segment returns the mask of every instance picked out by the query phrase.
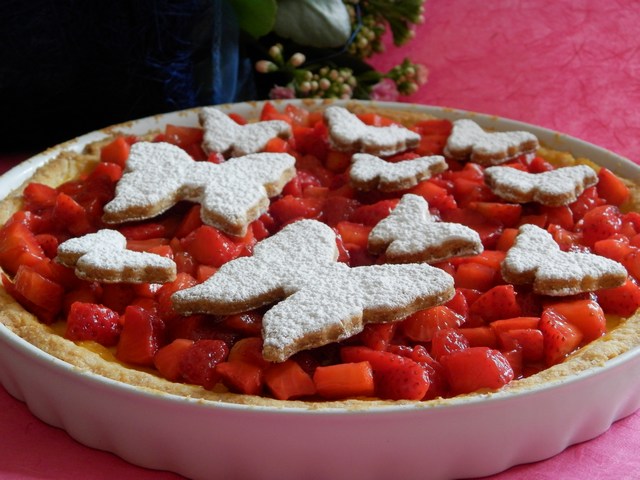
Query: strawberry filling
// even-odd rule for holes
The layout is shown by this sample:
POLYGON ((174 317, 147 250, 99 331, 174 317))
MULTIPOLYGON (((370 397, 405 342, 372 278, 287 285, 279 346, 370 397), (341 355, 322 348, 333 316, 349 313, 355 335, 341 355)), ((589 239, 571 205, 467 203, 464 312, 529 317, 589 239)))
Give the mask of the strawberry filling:
MULTIPOLYGON (((603 336, 620 318, 632 315, 640 305, 640 214, 623 211, 630 194, 626 185, 605 168, 598 170, 599 185, 589 188, 573 203, 565 207, 546 207, 535 204, 516 205, 501 201, 484 182, 483 166, 449 160, 449 169, 403 192, 357 192, 348 183, 349 154, 332 150, 322 116, 290 105, 280 112, 267 102, 261 120, 278 119, 290 122, 294 134, 287 140, 275 139, 267 144, 266 151, 291 153, 296 159, 297 176, 272 200, 269 211, 251 224, 245 237, 233 237, 201 222, 198 207, 183 202, 154 220, 118 226, 132 250, 153 252, 174 259, 179 273, 175 281, 164 285, 101 284, 77 279, 72 271, 53 262, 59 242, 106 227, 101 220, 104 205, 112 199, 134 137, 118 137, 102 148, 99 164, 91 173, 55 188, 33 183, 25 188, 23 207, 0 230, 0 263, 4 288, 25 308, 46 324, 63 323, 61 331, 70 341, 99 343, 124 364, 151 369, 169 381, 195 384, 207 388, 282 399, 330 400, 357 397, 422 400, 500 388, 514 379, 530 376, 562 361, 579 348, 603 336), (339 260, 353 266, 384 263, 385 257, 368 252, 367 239, 372 228, 395 208, 401 196, 409 191, 428 200, 432 214, 447 222, 457 222, 477 230, 486 251, 478 255, 451 259, 435 265, 454 277, 457 293, 447 304, 419 311, 397 323, 369 324, 361 333, 345 341, 297 353, 282 364, 263 360, 261 332, 262 310, 220 317, 205 315, 182 316, 172 309, 171 294, 206 280, 228 261, 251 254, 256 243, 299 219, 317 219, 330 225, 338 234, 339 260), (593 252, 624 264, 630 276, 623 286, 570 297, 547 297, 534 293, 530 287, 505 284, 499 267, 517 232, 517 226, 531 222, 549 231, 562 250, 593 252)), ((396 162, 427 155, 442 155, 452 124, 445 120, 427 120, 411 127, 422 136, 417 148, 387 159, 396 162)), ((169 125, 156 139, 172 143, 189 152, 195 160, 221 162, 220 155, 206 155, 200 146, 202 129, 169 125)), ((555 168, 538 156, 531 162, 519 157, 508 165, 534 173, 555 168)), ((369 125, 389 125, 391 120, 370 113, 360 117, 369 125)), ((241 124, 247 121, 235 115, 234 120, 241 124)))

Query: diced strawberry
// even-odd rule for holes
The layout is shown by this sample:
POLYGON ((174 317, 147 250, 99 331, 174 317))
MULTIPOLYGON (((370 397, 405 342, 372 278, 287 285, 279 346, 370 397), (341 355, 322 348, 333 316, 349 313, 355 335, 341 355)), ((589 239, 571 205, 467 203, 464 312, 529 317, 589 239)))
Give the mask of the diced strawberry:
POLYGON ((116 345, 118 341, 122 327, 119 321, 119 317, 118 313, 106 307, 92 303, 88 303, 74 302, 71 306, 68 314, 65 335, 66 338, 73 341, 85 341, 89 340, 94 341, 108 347, 116 345))
POLYGON ((540 317, 527 317, 523 316, 521 317, 516 317, 492 321, 489 326, 498 334, 507 331, 517 329, 537 329, 539 325, 540 317))
POLYGON ((130 306, 126 308, 122 321, 123 325, 119 341, 117 345, 116 357, 121 361, 137 365, 148 366, 153 366, 153 359, 160 346, 164 329, 164 325, 160 319, 153 313, 140 307, 130 306))
POLYGON ((478 316, 489 322, 494 320, 508 318, 517 317, 521 315, 521 309, 516 297, 516 293, 513 285, 498 285, 486 292, 470 305, 470 316, 478 316))
POLYGON ((274 397, 281 400, 285 400, 312 395, 316 393, 316 387, 314 381, 310 375, 301 368, 299 364, 292 360, 288 360, 282 363, 272 365, 266 371, 264 375, 264 380, 266 385, 274 397))
POLYGON ((276 222, 283 226, 295 220, 302 219, 314 219, 319 217, 321 213, 324 201, 322 198, 300 198, 286 195, 272 203, 270 207, 269 212, 276 222))
POLYGON ((328 137, 326 134, 326 126, 321 122, 312 127, 293 127, 293 137, 296 149, 302 156, 311 156, 317 159, 321 162, 325 159, 329 151, 328 137))
POLYGON ((439 185, 434 180, 424 180, 406 192, 421 196, 428 202, 429 207, 442 211, 450 210, 458 207, 454 197, 450 195, 447 189, 439 185))
POLYGON ((559 315, 552 310, 546 309, 542 315, 539 326, 544 338, 544 358, 547 366, 551 366, 562 362, 566 357, 577 349, 582 342, 583 336, 579 329, 566 321, 559 315))
POLYGON ((230 350, 228 361, 233 362, 243 361, 242 362, 254 364, 263 369, 267 368, 271 364, 262 356, 263 342, 261 337, 246 337, 237 341, 230 350))
POLYGON ((541 157, 535 156, 528 164, 528 169, 529 173, 542 173, 542 172, 554 170, 554 166, 545 160, 541 157))
POLYGON ((216 371, 220 376, 222 381, 226 387, 235 392, 251 395, 259 395, 263 389, 264 381, 264 373, 262 368, 254 364, 241 361, 235 361, 233 362, 225 362, 219 363, 216 367, 216 371))
POLYGON ((369 226, 351 222, 344 221, 337 224, 336 228, 344 244, 355 245, 362 248, 367 248, 369 235, 372 229, 373 228, 369 226))
POLYGON ((275 137, 268 140, 263 150, 264 152, 277 153, 285 153, 289 151, 289 143, 284 139, 279 137, 275 137))
POLYGON ((111 283, 109 284, 103 284, 100 303, 121 314, 125 311, 126 307, 132 302, 136 295, 136 293, 129 284, 123 283, 111 283))
POLYGON ((244 335, 257 337, 261 335, 262 325, 262 314, 256 311, 250 311, 244 313, 226 316, 223 322, 226 326, 243 334, 244 335))
POLYGON ((52 323, 60 312, 63 306, 62 302, 64 290, 59 284, 46 278, 30 267, 25 265, 20 265, 12 283, 7 277, 3 276, 3 284, 8 291, 29 311, 34 314, 44 323, 52 323))
POLYGON ((54 188, 40 183, 29 183, 23 192, 24 209, 32 212, 37 213, 45 209, 52 208, 55 204, 56 198, 58 193, 54 188))
POLYGON ((356 210, 361 205, 358 201, 354 199, 341 196, 332 196, 327 197, 323 205, 321 220, 325 223, 334 228, 339 222, 349 220, 356 210))
POLYGON ((610 205, 620 206, 630 197, 630 191, 623 181, 607 168, 602 167, 598 173, 598 182, 596 186, 599 197, 605 199, 610 205))
POLYGON ((89 303, 98 304, 101 296, 102 290, 101 286, 96 282, 90 283, 86 282, 82 282, 79 286, 65 293, 63 297, 63 313, 68 315, 71 305, 76 302, 89 303))
POLYGON ((100 177, 106 178, 108 182, 115 184, 122 177, 123 171, 122 167, 114 163, 99 163, 94 169, 91 174, 91 177, 95 178, 100 177))
POLYGON ((622 286, 606 289, 602 289, 596 292, 599 304, 605 313, 617 315, 624 317, 628 317, 634 314, 640 306, 640 288, 634 279, 629 278, 622 286))
POLYGON ((362 332, 355 337, 358 342, 374 350, 386 350, 394 336, 397 325, 396 323, 389 322, 387 323, 370 323, 365 325, 362 332))
POLYGON ((125 137, 119 136, 109 143, 102 147, 100 155, 101 162, 105 162, 114 163, 124 169, 130 150, 130 144, 125 137))
POLYGON ((522 329, 513 329, 499 333, 498 337, 503 350, 512 350, 516 348, 521 348, 523 360, 527 362, 538 362, 544 359, 544 338, 541 330, 532 328, 526 328, 522 329))
POLYGON ((480 326, 476 327, 467 327, 459 329, 459 333, 463 335, 467 341, 470 347, 483 346, 493 348, 497 348, 498 344, 498 339, 494 330, 488 326, 480 326))
POLYGON ((181 366, 186 353, 194 343, 192 340, 184 339, 175 339, 170 343, 160 348, 156 353, 153 360, 154 366, 165 379, 175 382, 182 379, 181 366))
POLYGON ((285 113, 278 111, 276 107, 270 102, 265 102, 262 109, 260 117, 260 121, 280 120, 290 124, 292 123, 291 117, 285 113))
POLYGON ((552 311, 574 326, 578 328, 583 336, 583 342, 586 344, 603 336, 606 332, 606 319, 603 310, 597 302, 589 299, 579 299, 554 303, 545 309, 545 311, 552 311))
POLYGON ((464 319, 466 319, 468 315, 469 308, 467 298, 464 293, 460 288, 456 288, 454 296, 444 305, 464 319))
POLYGON ((386 218, 397 205, 399 201, 398 199, 391 199, 389 200, 382 200, 376 203, 369 205, 362 205, 355 210, 349 219, 352 222, 367 225, 373 227, 383 219, 386 218))
POLYGON ((454 208, 445 211, 441 211, 442 221, 454 223, 460 223, 474 229, 479 235, 485 249, 493 249, 499 238, 502 232, 504 227, 497 222, 492 221, 480 215, 476 211, 469 208, 454 208))
POLYGON ((124 235, 129 240, 134 240, 138 241, 141 240, 158 239, 166 236, 166 229, 164 225, 160 223, 152 223, 149 222, 136 225, 130 225, 124 226, 119 229, 120 233, 124 235))
POLYGON ((182 246, 197 262, 218 268, 227 262, 239 256, 241 249, 228 237, 216 228, 206 225, 202 225, 181 240, 182 246))
POLYGON ((596 185, 588 188, 580 195, 576 201, 569 205, 573 213, 575 222, 582 219, 585 214, 594 208, 605 203, 606 201, 598 196, 596 185))
POLYGON ((46 257, 42 248, 34 235, 25 223, 11 220, 0 229, 0 267, 13 276, 21 265, 31 266, 39 262, 46 257))
POLYGON ((374 376, 371 364, 367 361, 360 361, 324 366, 318 366, 313 373, 313 380, 317 393, 322 397, 328 399, 341 399, 353 397, 369 397, 374 396, 375 388, 374 376))
POLYGON ((162 319, 165 321, 175 318, 181 318, 180 314, 176 313, 173 309, 171 301, 171 295, 177 291, 194 286, 197 284, 196 280, 190 275, 186 273, 178 273, 174 281, 164 284, 157 293, 158 307, 158 311, 162 319))
POLYGON ((58 225, 63 227, 70 233, 75 236, 80 236, 91 232, 93 228, 91 222, 88 212, 77 202, 73 198, 61 192, 57 197, 53 212, 54 217, 58 225))
POLYGON ((612 236, 620 231, 622 222, 620 213, 616 206, 604 205, 595 208, 586 213, 583 218, 582 231, 584 242, 588 245, 592 245, 599 240, 603 240, 612 236))
POLYGON ((194 205, 187 213, 183 218, 175 233, 175 236, 180 239, 185 237, 198 228, 203 225, 201 218, 201 209, 200 205, 194 205))
POLYGON ((447 328, 457 328, 463 324, 464 318, 459 315, 449 308, 445 306, 437 306, 426 309, 420 310, 411 315, 401 322, 401 328, 403 333, 409 338, 414 341, 421 342, 427 342, 431 341, 435 333, 439 330, 447 328))
POLYGON ((553 207, 542 205, 540 207, 541 213, 546 216, 548 225, 555 224, 553 225, 558 225, 563 228, 569 230, 573 229, 574 225, 573 213, 568 206, 561 206, 553 207))
POLYGON ((329 150, 326 156, 325 163, 326 168, 331 171, 335 173, 340 173, 345 171, 351 164, 351 153, 332 150, 329 150))
POLYGON ((493 268, 486 265, 470 261, 459 264, 454 276, 456 288, 470 289, 482 291, 488 291, 495 283, 496 276, 498 272, 493 268))
POLYGON ((468 203, 469 208, 474 210, 487 219, 501 224, 507 227, 512 227, 517 225, 522 213, 522 206, 518 204, 511 204, 499 202, 491 202, 476 201, 468 203))
MULTIPOLYGON (((630 245, 629 239, 621 235, 615 235, 611 237, 603 240, 596 241, 593 246, 593 252, 599 255, 612 259, 616 261, 625 263, 624 259, 631 254, 637 254, 640 250, 630 245)), ((626 268, 630 271, 628 267, 626 268)))
POLYGON ((220 379, 220 375, 216 368, 220 363, 225 361, 229 353, 229 349, 225 342, 219 340, 203 339, 194 342, 182 355, 179 368, 180 373, 182 377, 186 382, 201 386, 207 389, 212 389, 220 379))
POLYGON ((487 347, 474 347, 454 352, 442 358, 441 362, 453 393, 458 394, 470 393, 483 389, 498 389, 510 382, 514 377, 513 369, 502 353, 487 347))
POLYGON ((431 356, 436 360, 440 362, 441 358, 454 352, 469 348, 469 342, 464 335, 458 329, 450 328, 435 331, 433 336, 431 346, 431 356))
POLYGON ((408 358, 388 352, 378 351, 363 347, 354 346, 341 348, 341 356, 344 362, 352 363, 363 362, 369 362, 373 371, 376 393, 380 398, 398 400, 402 399, 413 400, 423 399, 429 388, 429 379, 424 368, 414 361, 408 358))
POLYGON ((496 250, 505 252, 509 250, 513 245, 518 234, 518 229, 514 228, 505 228, 498 239, 495 246, 496 250))

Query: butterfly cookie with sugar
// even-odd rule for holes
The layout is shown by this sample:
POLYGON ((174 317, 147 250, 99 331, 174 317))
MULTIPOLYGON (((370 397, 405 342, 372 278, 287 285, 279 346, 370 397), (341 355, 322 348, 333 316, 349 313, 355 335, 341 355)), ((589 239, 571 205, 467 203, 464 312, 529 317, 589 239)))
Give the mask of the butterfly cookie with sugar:
POLYGON ((216 152, 227 156, 236 157, 256 153, 264 149, 269 140, 276 137, 285 138, 291 137, 291 127, 286 121, 277 120, 262 121, 240 125, 223 112, 214 107, 203 107, 199 114, 199 119, 204 131, 202 147, 206 153, 216 152))
POLYGON ((359 118, 344 107, 335 106, 325 108, 324 115, 329 131, 329 140, 333 148, 342 151, 356 151, 381 156, 389 156, 416 147, 421 139, 420 135, 403 126, 394 124, 386 126, 373 126, 365 124, 359 118))
POLYGON ((517 285, 524 284, 531 284, 535 293, 552 296, 565 296, 620 286, 627 280, 627 272, 624 266, 613 260, 595 254, 579 252, 563 252, 551 235, 545 230, 530 223, 520 227, 513 245, 508 251, 501 265, 502 278, 506 281, 517 285))
POLYGON ((457 160, 474 162, 484 166, 501 164, 523 154, 533 154, 539 146, 538 138, 530 132, 522 131, 496 132, 487 132, 471 119, 460 119, 453 122, 453 127, 445 147, 445 155, 457 160))
POLYGON ((374 155, 358 153, 353 155, 350 171, 350 182, 356 188, 363 191, 376 190, 389 192, 407 189, 416 185, 420 182, 446 170, 448 167, 444 157, 436 155, 432 156, 426 156, 394 163, 386 161, 374 155))
POLYGON ((372 253, 379 254, 384 252, 387 260, 394 263, 405 263, 418 262, 435 263, 453 257, 479 254, 484 250, 479 234, 474 230, 459 223, 440 222, 430 214, 428 202, 422 197, 411 194, 405 194, 392 212, 384 219, 374 226, 368 237, 368 248, 372 253))
POLYGON ((508 167, 490 167, 485 169, 484 173, 486 183, 496 195, 508 201, 519 203, 535 202, 548 206, 560 206, 567 205, 575 201, 584 190, 598 183, 598 177, 596 173, 591 167, 584 165, 576 165, 539 173, 531 173, 508 167))
POLYGON ((415 311, 444 303, 454 295, 453 278, 444 271, 426 264, 378 265, 349 268, 346 264, 337 262, 338 252, 335 233, 329 226, 314 220, 301 220, 287 226, 275 235, 255 245, 253 256, 237 258, 223 265, 217 273, 201 284, 173 293, 172 300, 174 309, 182 314, 205 313, 217 315, 236 313, 275 303, 263 316, 263 357, 269 361, 282 362, 298 351, 312 348, 343 340, 361 332, 366 323, 377 323, 401 320, 415 311))
POLYGON ((74 269, 77 277, 85 280, 112 283, 122 282, 131 283, 164 283, 172 281, 176 278, 176 265, 171 259, 152 253, 135 251, 127 249, 127 240, 122 234, 114 230, 102 229, 97 232, 64 241, 58 246, 56 262, 74 269))
POLYGON ((164 212, 180 201, 185 200, 201 204, 201 218, 204 223, 218 228, 228 234, 237 236, 245 234, 248 225, 268 209, 270 198, 280 193, 286 183, 295 176, 295 158, 285 153, 258 153, 230 159, 220 164, 194 161, 183 149, 167 143, 138 142, 132 146, 123 176, 117 183, 114 198, 105 205, 103 219, 104 223, 113 224, 152 218, 164 212))

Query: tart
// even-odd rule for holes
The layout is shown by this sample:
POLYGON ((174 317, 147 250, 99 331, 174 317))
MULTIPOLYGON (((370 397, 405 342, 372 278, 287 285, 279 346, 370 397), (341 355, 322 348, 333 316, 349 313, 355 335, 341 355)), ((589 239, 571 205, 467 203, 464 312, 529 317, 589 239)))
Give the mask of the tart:
MULTIPOLYGON (((104 212, 111 206, 133 145, 173 144, 198 162, 228 162, 230 151, 207 151, 202 127, 166 126, 164 130, 135 136, 118 135, 90 144, 80 153, 64 152, 42 167, 3 203, 0 260, 3 269, 2 322, 31 343, 57 357, 104 376, 138 386, 198 398, 255 404, 270 404, 285 401, 311 405, 335 400, 360 408, 392 401, 446 402, 449 397, 534 387, 600 364, 636 346, 640 335, 635 311, 640 303, 634 273, 640 276, 640 214, 636 214, 636 185, 585 159, 572 157, 569 153, 532 147, 534 135, 518 131, 515 141, 477 154, 479 160, 455 134, 464 135, 472 122, 472 140, 482 129, 467 118, 460 123, 417 114, 351 105, 358 128, 371 130, 365 153, 358 153, 359 140, 347 122, 350 108, 321 105, 276 107, 267 102, 252 127, 280 123, 255 150, 294 156, 296 171, 285 175, 266 208, 245 222, 249 230, 226 232, 203 222, 199 214, 206 207, 180 199, 140 220, 139 212, 114 224, 104 212), (291 224, 308 219, 328 225, 335 233, 337 261, 351 268, 376 265, 429 263, 452 276, 456 290, 394 314, 392 321, 376 319, 320 342, 303 338, 288 352, 280 353, 265 346, 263 319, 274 299, 258 301, 240 308, 215 305, 213 312, 201 306, 176 307, 184 303, 176 292, 203 283, 231 260, 252 256, 255 247, 291 224), (541 291, 504 268, 521 226, 536 225, 558 251, 616 260, 619 279, 575 290, 541 291), (72 266, 61 264, 56 252, 66 241, 107 227, 123 233, 128 249, 166 256, 176 262, 178 275, 162 285, 154 280, 125 282, 74 275, 72 266), (464 227, 476 235, 475 246, 461 246, 458 233, 451 247, 450 231, 435 234, 438 256, 387 252, 376 233, 410 196, 422 201, 431 221, 423 232, 410 219, 404 228, 411 244, 437 227, 464 227), (528 197, 518 203, 495 186, 489 172, 510 167, 533 177, 573 167, 590 171, 590 182, 570 189, 573 196, 563 203, 541 204, 528 197), (354 157, 369 156, 387 168, 408 167, 417 160, 431 159, 422 176, 411 170, 402 180, 362 184, 354 157), (399 147, 377 146, 379 132, 387 128, 409 132, 412 144, 403 138, 399 147), (351 132, 350 143, 333 142, 331 130, 351 132), (338 108, 340 121, 330 125, 331 116, 338 108), (290 125, 290 135, 281 133, 290 125)), ((234 121, 233 137, 241 138, 246 118, 224 114, 224 122, 234 121)), ((556 283, 576 282, 562 273, 556 283)), ((315 339, 324 332, 306 334, 315 339)), ((567 263, 582 263, 570 256, 567 263)))
MULTIPOLYGON (((114 452, 130 462, 150 468, 171 470, 191 478, 211 478, 212 472, 228 476, 294 478, 315 474, 333 478, 392 476, 411 478, 459 478, 492 474, 516 464, 539 460, 556 454, 570 444, 587 440, 605 431, 616 420, 637 410, 638 384, 626 380, 640 374, 637 352, 639 326, 637 315, 607 315, 607 333, 575 351, 551 367, 527 372, 500 388, 486 388, 453 396, 448 394, 428 400, 391 400, 368 396, 334 400, 314 394, 280 401, 265 387, 261 396, 236 393, 233 386, 220 381, 206 388, 183 381, 168 381, 152 368, 118 359, 116 349, 93 342, 65 340, 66 323, 54 322, 40 311, 40 320, 8 294, 15 284, 15 275, 5 271, 6 290, 0 291, 2 303, 0 333, 0 380, 10 393, 26 402, 37 417, 64 429, 85 445, 114 452), (246 451, 251 451, 252 462, 246 462, 246 451)), ((198 127, 197 109, 153 118, 96 132, 28 161, 9 174, 2 186, 17 189, 1 203, 0 219, 5 226, 25 204, 25 191, 32 182, 63 190, 72 197, 76 179, 87 180, 96 169, 109 177, 132 141, 168 140, 180 143, 198 159, 208 157, 197 145, 202 133, 188 127, 198 127)), ((488 130, 529 130, 554 149, 538 147, 536 164, 560 166, 591 165, 594 171, 603 171, 580 156, 597 159, 600 164, 634 179, 635 170, 611 153, 536 127, 470 113, 410 105, 335 102, 360 114, 367 123, 392 122, 414 128, 423 120, 437 130, 421 137, 420 146, 428 154, 444 152, 448 130, 436 128, 461 118, 472 118, 488 130)), ((324 101, 220 106, 231 118, 291 120, 290 114, 301 110, 322 111, 327 105, 324 101)), ((625 184, 627 193, 618 198, 625 220, 632 220, 637 209, 637 184, 602 172, 613 185, 625 184)), ((349 152, 327 155, 325 167, 333 177, 348 165, 349 152)), ((268 148, 275 151, 294 142, 290 139, 275 139, 268 148)), ((457 264, 478 254, 471 249, 452 259, 457 264)), ((295 181, 275 201, 295 192, 295 181)), ((360 259, 382 254, 376 250, 365 255, 360 249, 360 259)), ((133 289, 144 292, 144 287, 129 285, 118 293, 133 289)), ((336 345, 318 347, 328 356, 336 345)), ((353 243, 346 249, 350 256, 358 250, 353 243)), ((422 193, 442 192, 428 185, 422 193)), ((47 236, 38 238, 40 247, 45 247, 47 236)), ((611 248, 625 241, 614 237, 611 248)), ((409 264, 426 261, 422 259, 408 258, 409 264)), ((580 301, 588 301, 593 294, 584 294, 580 301)), ((156 295, 157 285, 145 293, 156 295)), ((353 348, 353 338, 342 341, 353 348)), ((77 236, 84 235, 79 222, 77 236)), ((19 247, 13 254, 29 250, 19 247)), ((322 195, 322 189, 308 192, 322 195)))

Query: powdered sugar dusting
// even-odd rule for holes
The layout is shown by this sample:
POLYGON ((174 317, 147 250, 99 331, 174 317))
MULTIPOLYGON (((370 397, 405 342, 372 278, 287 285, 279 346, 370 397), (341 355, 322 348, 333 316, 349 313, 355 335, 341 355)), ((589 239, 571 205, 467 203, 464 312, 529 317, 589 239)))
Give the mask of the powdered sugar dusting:
POLYGON ((223 112, 214 107, 203 107, 200 112, 199 118, 204 130, 203 148, 207 153, 216 152, 236 157, 258 152, 264 149, 269 140, 276 137, 287 138, 291 135, 291 127, 287 122, 280 120, 261 121, 244 125, 240 125, 223 112))
POLYGON ((370 233, 368 241, 369 249, 376 253, 384 252, 389 261, 401 263, 420 261, 435 263, 455 256, 474 255, 482 252, 483 248, 480 237, 475 230, 457 223, 439 222, 430 214, 428 202, 422 197, 412 194, 405 194, 392 212, 375 226, 370 233))
POLYGON ((352 156, 352 165, 350 171, 350 177, 352 185, 361 190, 370 190, 377 189, 381 191, 396 191, 411 188, 421 181, 429 178, 433 175, 445 171, 448 167, 443 156, 428 156, 392 163, 370 154, 359 153, 352 156))
POLYGON ((183 199, 202 204, 201 214, 203 222, 216 227, 232 235, 244 235, 248 224, 260 216, 268 207, 268 198, 280 193, 285 184, 295 175, 295 158, 285 153, 259 153, 231 159, 219 165, 208 162, 195 162, 183 149, 167 143, 140 142, 133 145, 122 177, 117 184, 114 199, 105 206, 103 220, 107 223, 117 223, 151 218, 167 210, 183 199))
POLYGON ((329 138, 332 145, 336 150, 349 151, 353 150, 383 156, 389 156, 417 146, 420 140, 420 135, 404 127, 397 125, 392 125, 380 127, 366 125, 360 119, 345 108, 336 106, 330 106, 325 109, 324 116, 329 129, 329 138))
POLYGON ((361 331, 365 322, 393 321, 404 317, 417 310, 445 302, 453 295, 453 279, 443 271, 423 264, 401 265, 385 265, 351 268, 337 261, 337 250, 334 230, 326 225, 313 220, 302 220, 289 225, 278 233, 255 246, 253 256, 233 260, 222 266, 219 271, 202 284, 173 294, 174 308, 183 313, 201 313, 224 314, 242 311, 270 303, 279 302, 266 313, 263 320, 264 357, 273 361, 283 361, 297 351, 322 345, 349 337, 361 331))
POLYGON ((577 165, 535 174, 508 167, 489 167, 484 171, 486 182, 495 194, 506 200, 519 203, 534 202, 549 206, 556 206, 567 205, 575 201, 585 189, 597 184, 598 180, 596 172, 587 165, 577 165))
POLYGON ((513 245, 509 250, 501 266, 503 278, 508 282, 516 284, 533 284, 534 291, 541 294, 555 296, 562 296, 597 290, 603 288, 610 288, 621 285, 627 278, 626 269, 620 264, 610 259, 589 253, 563 252, 547 231, 531 224, 520 226, 519 232, 513 245))
POLYGON ((98 232, 67 240, 59 245, 56 260, 67 267, 75 267, 76 275, 80 278, 88 280, 105 282, 154 283, 164 283, 174 280, 176 276, 176 266, 173 260, 151 253, 126 250, 127 241, 125 237, 115 230, 103 229, 98 232))
POLYGON ((484 165, 495 165, 503 163, 517 156, 534 152, 540 146, 536 136, 528 132, 522 131, 500 132, 486 132, 477 124, 473 121, 468 119, 460 119, 453 122, 453 127, 445 148, 445 155, 461 160, 469 160, 484 165))

